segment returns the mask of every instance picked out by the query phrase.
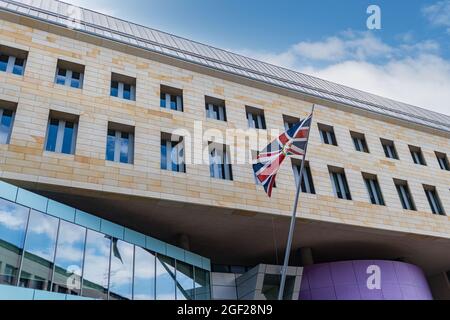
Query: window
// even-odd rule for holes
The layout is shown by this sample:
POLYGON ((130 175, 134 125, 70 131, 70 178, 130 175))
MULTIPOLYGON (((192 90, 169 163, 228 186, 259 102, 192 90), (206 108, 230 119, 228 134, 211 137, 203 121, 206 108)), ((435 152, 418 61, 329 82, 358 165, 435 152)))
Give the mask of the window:
POLYGON ((112 242, 110 273, 109 294, 109 300, 131 300, 133 292, 133 274, 134 252, 134 247, 133 245, 117 239, 113 237, 112 242))
POLYGON ((264 111, 260 109, 248 106, 246 106, 246 111, 248 123, 249 128, 260 129, 266 130, 266 124, 264 115, 264 111))
POLYGON ((12 103, 0 101, 0 144, 9 144, 13 125, 15 116, 16 105, 12 103))
POLYGON ((352 200, 344 169, 340 168, 333 167, 329 167, 329 171, 332 184, 333 190, 336 196, 337 197, 341 199, 352 200))
POLYGON ((413 160, 415 164, 424 165, 425 167, 426 163, 424 158, 420 147, 410 146, 409 145, 410 152, 413 160))
POLYGON ((32 210, 30 216, 25 245, 25 252, 22 264, 22 269, 20 279, 20 286, 34 289, 47 291, 51 288, 50 286, 52 278, 54 258, 56 243, 59 221, 58 219, 42 213, 32 210))
POLYGON ((375 205, 380 205, 384 206, 385 204, 379 184, 377 177, 377 176, 371 174, 363 173, 363 177, 369 196, 371 203, 375 205))
POLYGON ((227 121, 225 103, 225 101, 223 100, 211 97, 205 96, 205 104, 206 114, 207 118, 222 121, 227 121))
POLYGON ((209 300, 211 299, 211 295, 210 288, 211 288, 210 281, 210 274, 208 271, 195 267, 194 271, 195 277, 195 299, 198 300, 209 300))
POLYGON ((13 285, 17 285, 20 262, 23 252, 27 223, 30 209, 5 200, 0 199, 0 240, 2 244, 2 252, 0 258, 5 265, 5 269, 0 271, 0 284, 13 285))
POLYGON ((74 63, 61 60, 58 60, 56 73, 55 82, 60 85, 81 89, 83 85, 84 72, 85 66, 74 63))
POLYGON ((184 142, 183 138, 165 133, 161 133, 161 169, 171 171, 177 172, 181 172, 185 173, 186 171, 185 165, 184 142))
POLYGON ((336 137, 334 132, 334 128, 331 126, 326 125, 322 124, 318 124, 320 135, 323 144, 324 143, 325 144, 337 146, 338 145, 337 142, 336 137))
POLYGON ((45 148, 46 151, 66 154, 74 154, 75 152, 77 134, 78 122, 78 116, 54 111, 50 111, 50 115, 49 122, 47 130, 45 148))
POLYGON ((134 101, 136 100, 136 79, 134 78, 114 73, 112 73, 111 86, 111 96, 134 101))
POLYGON ((156 255, 145 249, 135 246, 135 255, 134 278, 134 300, 155 300, 155 256, 156 255))
POLYGON ((107 143, 106 150, 106 160, 116 162, 131 164, 133 164, 134 160, 134 127, 119 124, 110 122, 108 125, 107 143))
POLYGON ((398 160, 399 158, 396 150, 395 145, 393 141, 384 139, 380 139, 386 156, 387 158, 394 159, 398 160))
MULTIPOLYGON (((309 162, 305 162, 303 173, 302 181, 301 185, 301 189, 303 193, 315 194, 315 190, 311 173, 309 165, 309 162)), ((301 166, 302 162, 301 160, 293 159, 292 160, 292 166, 295 178, 296 183, 296 187, 298 185, 300 177, 301 166)))
POLYGON ((284 125, 285 130, 287 131, 292 128, 292 127, 300 122, 300 120, 299 118, 283 115, 283 119, 284 125))
POLYGON ((0 71, 11 73, 17 75, 23 75, 28 54, 26 51, 9 47, 3 46, 0 45, 0 71))
POLYGON ((176 296, 178 300, 194 300, 195 296, 194 288, 194 267, 186 263, 180 261, 176 261, 176 271, 177 291, 176 296))
POLYGON ((360 152, 370 153, 366 142, 365 135, 360 133, 354 132, 351 131, 350 134, 354 144, 356 150, 360 152))
POLYGON ((436 187, 424 185, 424 190, 426 195, 433 214, 440 215, 445 215, 440 199, 437 193, 436 187))
POLYGON ((210 170, 210 174, 212 178, 227 180, 233 180, 232 169, 230 158, 229 151, 226 145, 215 143, 210 142, 209 145, 210 170))
POLYGON ((448 159, 446 154, 445 153, 435 152, 439 165, 442 170, 450 171, 450 167, 448 159))
POLYGON ((175 273, 175 260, 171 258, 161 255, 157 255, 156 260, 156 300, 176 300, 176 286, 175 282, 176 278, 175 273))
POLYGON ((160 92, 160 107, 177 111, 179 111, 183 112, 183 93, 181 89, 172 88, 167 86, 161 85, 160 92))
POLYGON ((398 193, 403 209, 416 211, 416 208, 411 194, 409 188, 407 181, 400 180, 394 179, 394 183, 398 193))

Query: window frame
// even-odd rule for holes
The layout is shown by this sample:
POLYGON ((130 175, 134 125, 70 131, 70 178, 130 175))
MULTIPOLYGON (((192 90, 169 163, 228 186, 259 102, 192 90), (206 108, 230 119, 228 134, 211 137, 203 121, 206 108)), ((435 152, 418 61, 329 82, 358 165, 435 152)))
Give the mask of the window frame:
POLYGON ((261 109, 249 106, 246 106, 245 109, 248 126, 250 129, 263 130, 267 130, 267 125, 265 117, 265 113, 263 109, 261 109))
POLYGON ((106 161, 117 163, 133 165, 134 163, 134 146, 135 140, 134 127, 131 127, 124 125, 109 123, 107 132, 106 149, 106 155, 105 157, 106 161), (122 134, 128 134, 128 152, 127 154, 128 162, 121 161, 121 144, 123 139, 122 134), (114 160, 108 159, 108 137, 110 131, 114 131, 114 150, 113 152, 114 156, 114 160))
POLYGON ((346 179, 345 169, 341 168, 339 168, 329 167, 329 172, 332 185, 333 191, 336 197, 343 200, 347 200, 352 201, 352 198, 349 184, 347 178, 346 179))
MULTIPOLYGON (((312 194, 316 194, 314 183, 312 176, 312 174, 310 168, 309 161, 305 161, 305 165, 304 168, 302 181, 301 188, 302 193, 312 194)), ((292 169, 294 173, 294 180, 297 188, 299 182, 300 176, 300 172, 301 168, 302 160, 291 159, 291 163, 292 169)))
POLYGON ((161 135, 161 143, 160 147, 161 159, 161 170, 182 173, 186 173, 185 144, 184 137, 178 137, 178 140, 173 140, 177 138, 172 135, 163 133, 161 135), (183 156, 182 154, 181 158, 179 152, 176 152, 177 156, 177 163, 174 163, 172 157, 175 147, 179 146, 180 144, 183 151, 183 156), (163 147, 165 143, 165 169, 163 166, 163 147), (174 170, 174 166, 176 166, 177 170, 174 170))
POLYGON ((394 184, 396 188, 402 207, 405 210, 413 211, 417 211, 417 209, 407 181, 394 179, 394 184))
POLYGON ((9 111, 12 113, 11 118, 11 124, 8 129, 8 134, 7 132, 6 140, 4 143, 0 141, 0 145, 1 144, 7 145, 10 144, 11 137, 15 119, 16 111, 15 109, 8 108, 4 108, 0 106, 0 127, 2 124, 4 112, 5 111, 9 111))
POLYGON ((160 88, 160 107, 164 109, 169 110, 181 112, 184 112, 184 107, 183 90, 163 85, 161 85, 160 88), (175 98, 176 108, 177 109, 172 109, 172 99, 175 98), (163 104, 163 100, 164 102, 164 107, 163 104), (168 102, 169 100, 169 104, 168 106, 168 102), (163 98, 164 95, 164 100, 163 98))
POLYGON ((436 188, 436 187, 433 186, 423 185, 424 190, 432 212, 435 215, 446 216, 446 214, 436 188))
POLYGON ((447 155, 444 153, 439 152, 435 152, 438 163, 440 168, 445 171, 450 171, 450 164, 447 155))
POLYGON ((337 138, 336 137, 333 126, 326 125, 324 124, 318 123, 318 127, 321 140, 322 143, 327 145, 338 146, 337 138))
POLYGON ((78 121, 71 121, 54 116, 51 115, 49 118, 46 132, 46 136, 44 146, 44 151, 49 152, 63 154, 74 155, 76 151, 76 144, 78 133, 78 121), (73 132, 71 144, 71 149, 70 153, 63 153, 63 145, 65 133, 66 125, 68 123, 73 123, 73 132), (52 120, 58 121, 58 127, 55 145, 55 151, 48 150, 48 143, 50 136, 50 129, 52 120))
POLYGON ((370 202, 374 205, 385 206, 385 202, 384 199, 378 179, 378 177, 374 175, 363 173, 362 172, 363 179, 365 183, 369 198, 370 202))
POLYGON ((208 145, 209 162, 210 168, 210 177, 216 179, 228 181, 233 181, 233 174, 229 148, 227 145, 213 142, 209 142, 208 145), (223 154, 218 154, 217 149, 222 149, 221 152, 223 154), (214 162, 219 158, 222 163, 214 162), (214 155, 211 153, 214 152, 214 155))
POLYGON ((409 145, 409 150, 414 163, 415 164, 425 166, 427 166, 422 150, 420 147, 409 145))
POLYGON ((385 138, 380 138, 380 141, 385 154, 386 158, 395 160, 399 160, 399 156, 397 150, 395 146, 395 142, 393 140, 383 139, 385 138))

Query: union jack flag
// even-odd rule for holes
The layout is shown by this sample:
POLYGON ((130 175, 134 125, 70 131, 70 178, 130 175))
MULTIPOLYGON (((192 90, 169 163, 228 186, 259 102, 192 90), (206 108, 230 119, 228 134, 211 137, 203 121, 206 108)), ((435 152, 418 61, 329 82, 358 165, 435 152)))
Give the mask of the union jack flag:
POLYGON ((263 186, 269 197, 271 197, 273 188, 277 174, 283 161, 288 157, 303 157, 308 141, 309 132, 312 120, 312 114, 309 117, 291 127, 291 128, 281 135, 265 149, 259 153, 256 162, 253 166, 253 169, 256 177, 263 186))

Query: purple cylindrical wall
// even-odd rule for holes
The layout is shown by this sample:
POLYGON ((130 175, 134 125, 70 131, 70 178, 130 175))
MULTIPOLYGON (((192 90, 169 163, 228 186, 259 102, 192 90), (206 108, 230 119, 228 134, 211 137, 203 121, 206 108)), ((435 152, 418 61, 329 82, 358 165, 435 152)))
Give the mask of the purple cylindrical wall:
POLYGON ((428 283, 422 270, 416 266, 406 263, 391 261, 369 260, 362 261, 350 261, 329 263, 313 265, 305 267, 301 287, 299 299, 302 300, 433 300, 428 283), (380 282, 378 286, 374 274, 379 275, 380 282))

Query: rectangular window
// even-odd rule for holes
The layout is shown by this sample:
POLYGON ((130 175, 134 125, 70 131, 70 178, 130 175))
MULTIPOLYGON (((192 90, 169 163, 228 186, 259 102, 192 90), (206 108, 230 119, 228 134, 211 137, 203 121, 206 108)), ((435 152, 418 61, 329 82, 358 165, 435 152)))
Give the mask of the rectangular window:
POLYGON ((412 146, 410 145, 409 147, 412 158, 414 163, 416 164, 423 165, 425 166, 426 164, 423 154, 420 147, 412 146))
POLYGON ((398 160, 399 158, 396 150, 395 145, 393 141, 384 139, 380 139, 383 147, 383 149, 387 158, 394 159, 398 160))
POLYGON ((378 181, 377 176, 371 174, 363 173, 363 177, 368 193, 371 203, 375 205, 380 205, 384 206, 385 204, 382 194, 380 186, 378 181))
POLYGON ((24 73, 26 61, 28 56, 28 52, 18 49, 0 45, 0 71, 22 76, 24 73))
POLYGON ((85 66, 74 63, 61 60, 58 60, 56 73, 55 82, 60 85, 81 89, 83 86, 84 72, 85 66))
POLYGON ((433 214, 440 215, 445 215, 444 209, 443 208, 439 197, 437 193, 436 187, 424 185, 424 190, 426 195, 433 214))
POLYGON ((123 75, 112 73, 111 84, 111 89, 110 96, 116 97, 127 100, 136 101, 136 78, 134 78, 123 75))
POLYGON ((223 100, 211 97, 205 96, 205 106, 206 114, 207 118, 222 121, 227 121, 226 112, 225 101, 223 100))
POLYGON ((183 93, 181 89, 178 89, 162 85, 161 84, 160 93, 160 107, 163 108, 183 112, 183 93))
POLYGON ((161 136, 161 169, 170 171, 186 173, 185 160, 184 139, 181 137, 170 135, 172 134, 162 133, 161 136))
POLYGON ((285 130, 287 131, 292 128, 292 127, 300 122, 300 120, 299 118, 283 115, 283 119, 284 125, 285 130))
POLYGON ((450 167, 448 159, 446 154, 445 153, 435 152, 439 165, 442 170, 450 171, 450 167))
MULTIPOLYGON (((305 162, 303 173, 302 181, 301 185, 301 189, 303 193, 315 194, 315 190, 313 182, 312 175, 310 169, 309 162, 305 162)), ((301 160, 293 159, 292 162, 292 166, 294 174, 296 185, 297 186, 299 182, 300 177, 301 165, 302 161, 301 160)))
POLYGON ((248 106, 246 106, 246 111, 248 123, 249 128, 260 129, 264 130, 266 129, 266 125, 264 113, 264 110, 248 106))
POLYGON ((416 209, 409 187, 407 181, 400 180, 394 179, 394 183, 398 193, 403 209, 416 211, 416 209))
POLYGON ((232 167, 228 148, 226 145, 215 143, 210 142, 209 145, 210 170, 210 174, 212 178, 227 180, 233 180, 232 167))
POLYGON ((16 105, 12 103, 0 101, 0 144, 9 144, 13 125, 15 116, 16 105))
POLYGON ((45 149, 46 151, 66 154, 75 154, 76 140, 77 136, 78 120, 78 116, 54 111, 50 111, 50 115, 46 138, 45 149))
POLYGON ((322 124, 318 124, 320 135, 323 144, 324 143, 325 144, 337 146, 338 145, 337 142, 336 137, 334 132, 334 128, 331 126, 322 124))
POLYGON ((176 300, 176 283, 175 260, 171 258, 161 255, 157 255, 156 260, 156 300, 176 300))
POLYGON ((333 190, 336 196, 337 197, 341 199, 352 200, 344 169, 343 168, 329 167, 329 172, 332 184, 333 190))
POLYGON ((354 144, 356 150, 360 152, 369 153, 369 151, 364 134, 351 131, 350 134, 354 144))
POLYGON ((134 160, 134 127, 119 124, 110 122, 108 126, 107 142, 106 151, 106 160, 116 162, 131 164, 133 164, 134 160))

